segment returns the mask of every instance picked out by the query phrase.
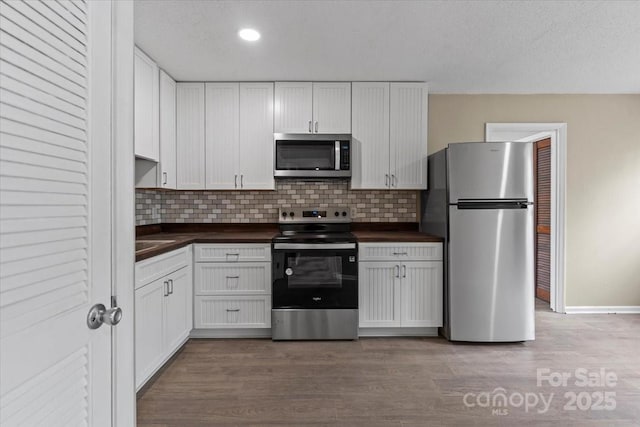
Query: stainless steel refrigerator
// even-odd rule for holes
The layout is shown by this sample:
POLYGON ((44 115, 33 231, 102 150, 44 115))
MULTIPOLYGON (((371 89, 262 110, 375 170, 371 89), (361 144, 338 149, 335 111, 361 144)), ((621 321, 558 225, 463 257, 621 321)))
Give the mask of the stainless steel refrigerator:
POLYGON ((534 305, 535 301, 534 276, 534 203, 533 148, 532 143, 512 142, 451 143, 447 148, 428 157, 429 190, 422 193, 422 209, 421 230, 445 239, 445 298, 443 335, 453 341, 488 342, 507 342, 531 340, 535 339, 534 305))

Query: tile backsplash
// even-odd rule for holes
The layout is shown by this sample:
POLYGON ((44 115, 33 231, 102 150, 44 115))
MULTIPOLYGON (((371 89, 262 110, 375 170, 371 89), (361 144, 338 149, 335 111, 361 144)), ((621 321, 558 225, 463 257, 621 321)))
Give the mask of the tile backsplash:
POLYGON ((419 191, 411 190, 350 190, 348 181, 333 181, 311 182, 287 180, 276 182, 276 191, 221 191, 211 190, 189 191, 143 189, 136 189, 136 225, 144 225, 162 223, 246 223, 251 222, 272 223, 277 221, 279 207, 306 206, 312 207, 345 206, 350 207, 354 222, 416 222, 418 218, 418 209, 419 191))

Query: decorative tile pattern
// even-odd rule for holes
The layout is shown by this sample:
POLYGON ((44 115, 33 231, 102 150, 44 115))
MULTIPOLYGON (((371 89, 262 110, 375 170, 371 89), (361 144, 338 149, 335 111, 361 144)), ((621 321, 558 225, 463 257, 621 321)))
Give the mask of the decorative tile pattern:
POLYGON ((161 213, 162 205, 162 190, 146 189, 136 189, 136 202, 135 206, 136 212, 136 225, 145 225, 161 223, 162 221, 161 213))
POLYGON ((419 192, 412 190, 350 190, 348 181, 318 182, 290 181, 276 181, 276 191, 212 191, 136 190, 136 225, 143 225, 163 222, 170 223, 247 223, 251 222, 266 223, 277 222, 278 208, 297 206, 321 207, 334 206, 349 206, 354 222, 414 222, 418 220, 417 207, 419 192), (159 215, 153 214, 160 205, 159 215))

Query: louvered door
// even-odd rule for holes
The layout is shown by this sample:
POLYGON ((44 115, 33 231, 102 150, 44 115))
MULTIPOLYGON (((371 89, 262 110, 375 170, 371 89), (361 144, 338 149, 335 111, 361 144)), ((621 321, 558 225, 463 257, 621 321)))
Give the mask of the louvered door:
POLYGON ((111 426, 111 327, 89 330, 85 321, 90 307, 97 302, 108 306, 111 289, 111 225, 110 221, 111 89, 111 2, 61 1, 1 1, 0 7, 0 279, 0 426, 28 425, 65 426, 76 425, 111 426))
POLYGON ((550 244, 551 230, 550 220, 551 216, 551 139, 548 138, 535 143, 534 156, 536 175, 536 198, 535 196, 536 222, 536 297, 548 302, 550 301, 550 254, 551 248, 550 244))

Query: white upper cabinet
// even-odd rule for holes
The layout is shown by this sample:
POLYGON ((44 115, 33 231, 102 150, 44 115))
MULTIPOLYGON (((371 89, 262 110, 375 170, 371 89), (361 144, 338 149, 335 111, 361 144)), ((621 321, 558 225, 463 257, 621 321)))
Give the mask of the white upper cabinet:
POLYGON ((139 49, 136 46, 134 54, 134 143, 136 156, 155 161, 159 161, 159 69, 156 63, 139 49))
POLYGON ((164 71, 160 69, 160 165, 160 187, 171 189, 175 189, 177 184, 176 177, 176 82, 164 71))
POLYGON ((351 83, 336 82, 326 83, 313 83, 313 129, 314 133, 351 133, 351 83))
POLYGON ((389 82, 353 82, 352 87, 352 188, 363 189, 382 189, 389 188, 390 177, 389 172, 389 154, 390 150, 389 141, 389 82))
POLYGON ((351 84, 347 82, 332 83, 290 82, 275 82, 275 133, 351 133, 351 84))
POLYGON ((427 189, 427 150, 428 90, 425 83, 390 83, 390 159, 391 187, 399 189, 427 189))
POLYGON ((239 83, 206 83, 206 115, 205 124, 206 145, 205 149, 206 157, 206 184, 205 189, 234 189, 240 186, 238 168, 239 146, 239 83))
POLYGON ((177 119, 177 156, 177 189, 205 189, 205 83, 178 83, 176 97, 177 119))
POLYGON ((313 98, 313 84, 310 82, 275 82, 275 133, 311 133, 313 124, 312 102, 313 98))
POLYGON ((428 90, 425 83, 353 82, 352 135, 354 147, 352 189, 427 189, 427 150, 428 90))
POLYGON ((206 83, 206 112, 205 125, 206 145, 205 149, 206 189, 231 189, 262 190, 274 188, 273 169, 273 83, 206 83))
POLYGON ((273 173, 274 154, 273 141, 274 126, 273 121, 274 83, 240 83, 240 129, 239 133, 240 149, 239 161, 240 183, 240 188, 254 190, 270 190, 275 188, 273 173))

